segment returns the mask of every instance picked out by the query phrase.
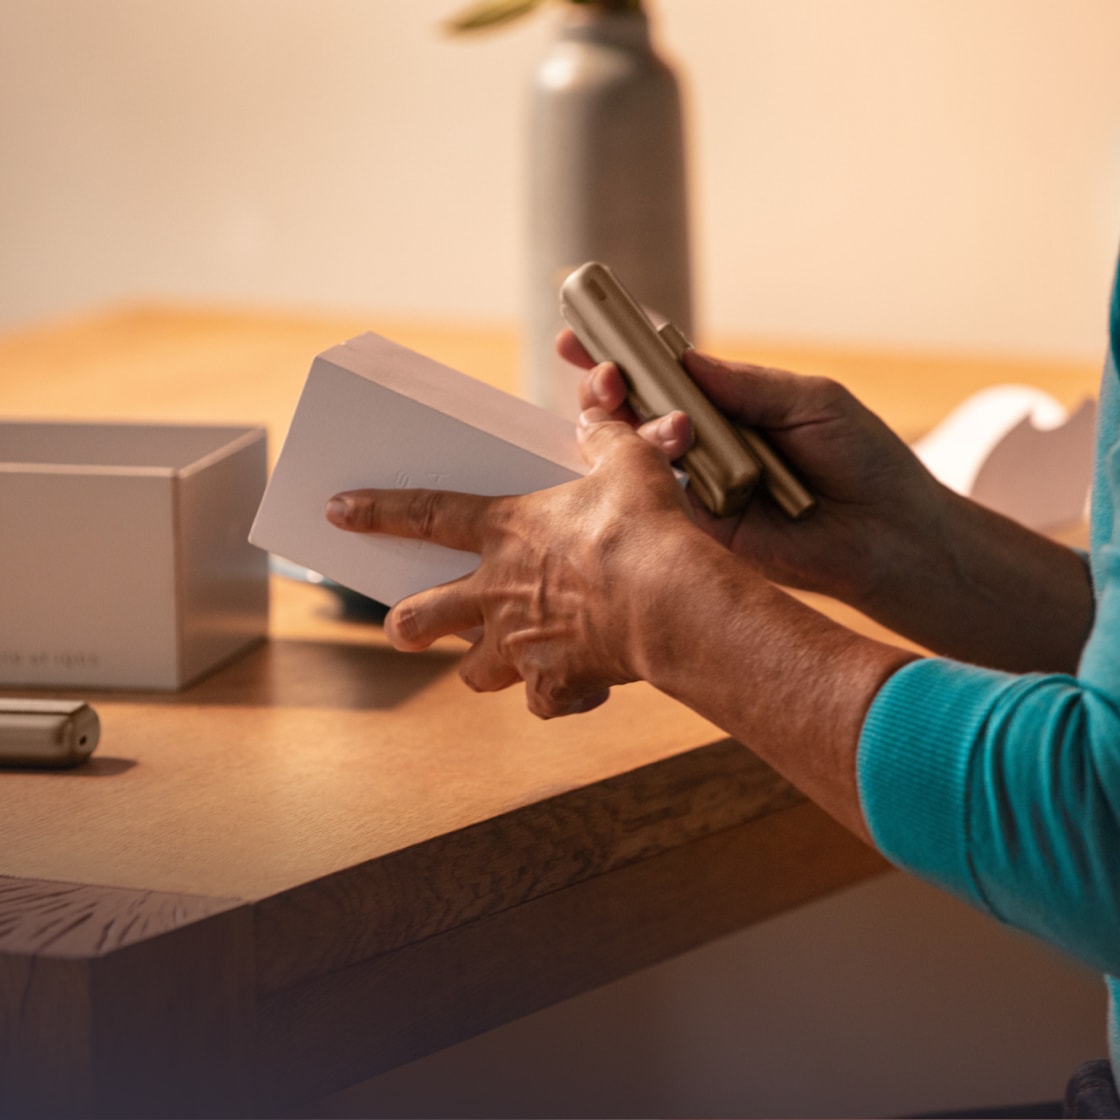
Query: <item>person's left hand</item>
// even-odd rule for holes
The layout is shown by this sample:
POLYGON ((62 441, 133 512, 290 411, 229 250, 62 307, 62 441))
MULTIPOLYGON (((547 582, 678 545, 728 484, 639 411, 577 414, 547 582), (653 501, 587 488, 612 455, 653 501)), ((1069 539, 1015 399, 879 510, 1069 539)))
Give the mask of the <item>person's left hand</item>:
POLYGON ((590 710, 606 700, 611 686, 642 678, 645 643, 657 639, 658 584, 679 567, 679 549, 703 551, 709 540, 693 522, 690 507, 662 452, 604 412, 593 410, 580 418, 578 440, 591 472, 571 483, 521 496, 491 497, 433 490, 356 490, 337 495, 328 503, 327 516, 338 527, 349 531, 395 534, 480 554, 480 567, 461 579, 406 598, 386 618, 387 635, 396 649, 420 651, 447 634, 478 635, 461 662, 460 676, 472 689, 491 692, 524 680, 529 710, 544 718, 590 710))

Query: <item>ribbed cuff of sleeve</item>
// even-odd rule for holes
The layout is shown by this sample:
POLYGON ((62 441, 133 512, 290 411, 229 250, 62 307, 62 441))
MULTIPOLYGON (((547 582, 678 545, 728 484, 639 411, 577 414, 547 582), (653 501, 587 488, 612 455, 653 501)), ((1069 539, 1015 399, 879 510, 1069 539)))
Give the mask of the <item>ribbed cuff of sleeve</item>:
POLYGON ((969 806, 972 759, 997 696, 1011 679, 1007 675, 942 659, 912 661, 889 678, 873 702, 862 729, 857 764, 859 792, 866 823, 877 846, 890 861, 982 908, 987 909, 969 860, 969 806))

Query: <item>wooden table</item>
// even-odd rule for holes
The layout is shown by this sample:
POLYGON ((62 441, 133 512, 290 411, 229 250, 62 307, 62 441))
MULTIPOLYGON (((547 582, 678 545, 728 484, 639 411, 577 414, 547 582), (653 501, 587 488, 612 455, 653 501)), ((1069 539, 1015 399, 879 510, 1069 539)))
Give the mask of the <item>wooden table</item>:
MULTIPOLYGON (((391 651, 376 623, 348 621, 322 588, 274 579, 270 641, 180 694, 93 694, 103 725, 102 745, 90 763, 69 773, 0 773, 0 1115, 273 1114, 666 958, 877 872, 883 862, 717 728, 642 684, 616 690, 610 704, 586 716, 541 723, 527 713, 520 689, 479 697, 460 685, 454 641, 413 657, 391 651)), ((134 308, 0 337, 0 415, 254 422, 267 424, 275 455, 313 355, 369 327, 508 389, 518 360, 509 331, 347 319, 134 308)), ((1070 403, 1096 386, 1091 368, 964 361, 950 378, 935 357, 827 353, 758 344, 720 347, 723 352, 840 376, 906 434, 915 434, 981 384, 1029 378, 1070 403)))

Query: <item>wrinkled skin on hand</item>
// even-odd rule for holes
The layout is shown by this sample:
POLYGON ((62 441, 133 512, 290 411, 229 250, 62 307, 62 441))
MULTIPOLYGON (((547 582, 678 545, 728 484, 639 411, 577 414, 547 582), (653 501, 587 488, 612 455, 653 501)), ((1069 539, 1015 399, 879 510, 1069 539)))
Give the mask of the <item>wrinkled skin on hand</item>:
MULTIPOLYGON (((717 521, 696 503, 697 523, 734 555, 780 585, 822 593, 848 603, 895 632, 934 652, 1012 671, 1075 671, 1093 616, 1092 590, 1085 565, 1074 552, 954 493, 934 479, 903 441, 840 385, 830 380, 717 359, 692 351, 685 355, 685 368, 709 398, 735 423, 760 429, 816 496, 817 508, 803 521, 791 522, 764 493, 755 497, 741 516, 717 521)), ((581 406, 601 408, 621 421, 635 424, 642 436, 673 459, 687 450, 692 436, 687 417, 678 412, 640 426, 625 402, 625 387, 616 366, 595 366, 570 331, 558 338, 560 353, 587 371, 579 389, 581 406)))
POLYGON ((663 453, 626 426, 594 410, 580 419, 578 440, 591 472, 573 483, 521 496, 495 498, 433 490, 356 490, 335 497, 328 505, 327 517, 341 529, 417 538, 480 554, 480 567, 461 579, 407 598, 389 612, 385 628, 392 644, 401 650, 418 651, 449 634, 466 635, 473 644, 462 660, 459 675, 475 691, 495 691, 524 680, 529 710, 544 718, 591 710, 606 700, 611 686, 643 678, 642 629, 655 605, 659 578, 679 541, 690 538, 707 543, 663 453))
MULTIPOLYGON (((725 362, 691 350, 684 360, 689 373, 719 409, 736 423, 763 430, 775 449, 783 455, 818 499, 818 507, 802 522, 792 522, 762 493, 736 518, 716 519, 695 502, 695 517, 710 535, 773 580, 787 586, 821 592, 858 605, 872 596, 883 580, 897 574, 900 557, 907 557, 918 543, 936 533, 941 489, 901 439, 838 382, 745 364, 725 362)), ((638 423, 625 401, 625 385, 616 367, 608 363, 596 367, 569 330, 557 339, 560 354, 587 371, 579 388, 581 408, 601 408, 623 422, 638 423)), ((638 426, 642 436, 674 460, 691 445, 691 428, 682 412, 638 426)))

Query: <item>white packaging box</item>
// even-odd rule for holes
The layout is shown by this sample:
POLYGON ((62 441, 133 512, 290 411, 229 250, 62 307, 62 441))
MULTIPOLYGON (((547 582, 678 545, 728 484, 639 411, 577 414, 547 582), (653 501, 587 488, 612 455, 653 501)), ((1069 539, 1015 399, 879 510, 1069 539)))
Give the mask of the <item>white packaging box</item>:
POLYGON ((392 605, 405 596, 467 574, 477 568, 478 556, 425 542, 341 531, 326 521, 325 506, 332 494, 347 489, 428 487, 490 495, 519 494, 553 486, 586 474, 573 423, 370 332, 326 351, 314 360, 250 537, 255 544, 384 604, 392 605))
POLYGON ((267 478, 266 432, 256 427, 15 421, 0 424, 0 686, 178 690, 266 635, 268 616, 268 560, 245 539, 267 478))

